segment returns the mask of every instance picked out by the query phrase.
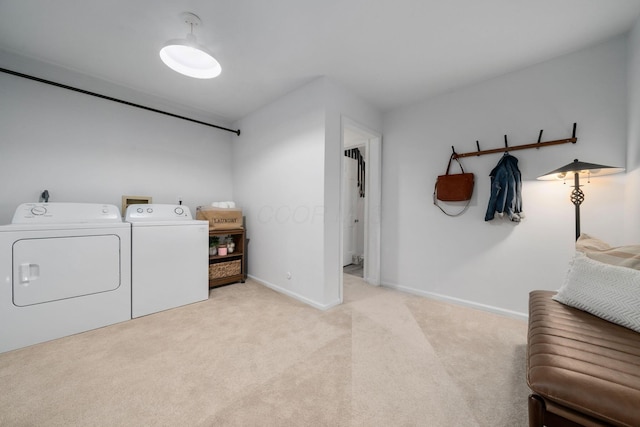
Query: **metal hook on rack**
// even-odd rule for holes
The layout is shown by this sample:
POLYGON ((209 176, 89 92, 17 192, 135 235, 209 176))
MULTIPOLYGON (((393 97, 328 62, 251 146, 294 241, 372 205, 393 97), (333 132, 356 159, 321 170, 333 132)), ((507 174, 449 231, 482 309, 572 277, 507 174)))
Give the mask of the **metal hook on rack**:
MULTIPOLYGON (((543 130, 541 129, 539 133, 539 138, 538 136, 537 144, 540 144, 541 143, 542 133, 543 135, 543 130)), ((536 149, 538 149, 541 147, 536 147, 536 149)))
MULTIPOLYGON (((479 152, 481 151, 480 149, 479 142, 480 141, 476 140, 477 151, 479 152)), ((480 154, 477 154, 477 156, 480 156, 480 154)))

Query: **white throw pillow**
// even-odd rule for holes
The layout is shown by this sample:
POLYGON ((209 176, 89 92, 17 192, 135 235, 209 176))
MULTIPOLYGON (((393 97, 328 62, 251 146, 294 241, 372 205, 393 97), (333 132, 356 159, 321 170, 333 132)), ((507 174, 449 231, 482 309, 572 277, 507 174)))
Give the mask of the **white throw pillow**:
POLYGON ((563 285, 552 299, 567 305, 587 312, 609 321, 636 331, 640 333, 640 271, 630 268, 611 265, 597 261, 587 257, 582 252, 577 252, 571 264, 563 285))

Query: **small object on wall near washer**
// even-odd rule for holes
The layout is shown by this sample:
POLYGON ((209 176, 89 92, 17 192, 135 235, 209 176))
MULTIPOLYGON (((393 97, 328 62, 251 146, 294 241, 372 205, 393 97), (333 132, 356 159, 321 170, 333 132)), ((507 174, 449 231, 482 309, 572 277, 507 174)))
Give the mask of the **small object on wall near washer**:
POLYGON ((48 190, 45 189, 41 194, 40 197, 39 202, 49 203, 49 194, 48 190))

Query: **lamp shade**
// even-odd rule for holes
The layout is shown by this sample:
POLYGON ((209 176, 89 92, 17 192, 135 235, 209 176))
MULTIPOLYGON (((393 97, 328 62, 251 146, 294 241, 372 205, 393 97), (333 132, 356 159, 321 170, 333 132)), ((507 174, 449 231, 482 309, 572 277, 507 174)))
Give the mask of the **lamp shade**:
POLYGON ((620 167, 616 167, 583 162, 576 159, 573 162, 547 173, 537 178, 539 180, 562 180, 569 176, 570 177, 576 173, 580 175, 599 176, 615 174, 624 171, 625 169, 620 167))
POLYGON ((184 75, 195 78, 204 79, 214 78, 221 74, 221 67, 218 61, 204 47, 199 45, 192 34, 188 34, 186 39, 176 39, 168 41, 160 51, 160 57, 165 64, 175 71, 184 75))

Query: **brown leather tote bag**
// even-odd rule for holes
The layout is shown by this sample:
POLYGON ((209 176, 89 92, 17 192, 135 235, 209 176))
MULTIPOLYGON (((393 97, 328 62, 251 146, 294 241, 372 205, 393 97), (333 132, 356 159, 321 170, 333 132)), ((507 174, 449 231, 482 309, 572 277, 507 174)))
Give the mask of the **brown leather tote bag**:
POLYGON ((469 204, 468 202, 464 209, 460 213, 453 215, 446 212, 438 205, 437 200, 448 202, 470 201, 472 197, 474 185, 474 173, 465 173, 462 165, 457 157, 453 153, 449 160, 445 175, 438 176, 435 186, 433 196, 434 204, 440 208, 444 213, 450 216, 457 216, 463 213, 467 208, 469 204), (450 174, 451 164, 452 160, 456 160, 462 172, 458 174, 450 174))

